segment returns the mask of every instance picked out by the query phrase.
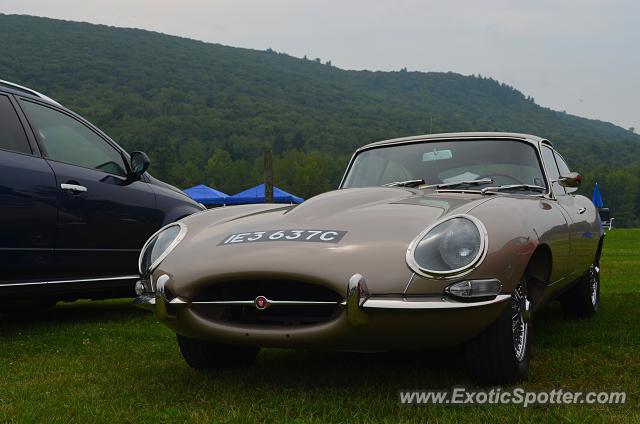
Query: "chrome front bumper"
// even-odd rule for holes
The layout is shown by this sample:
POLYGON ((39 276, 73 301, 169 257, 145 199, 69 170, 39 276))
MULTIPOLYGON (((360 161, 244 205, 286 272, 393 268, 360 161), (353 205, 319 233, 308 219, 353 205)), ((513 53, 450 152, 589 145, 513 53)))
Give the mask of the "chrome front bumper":
MULTIPOLYGON (((406 297, 402 296, 372 296, 369 292, 364 277, 359 274, 354 274, 348 282, 347 297, 345 301, 337 303, 346 309, 349 326, 359 326, 367 323, 369 314, 378 311, 385 311, 404 310, 408 311, 451 310, 478 308, 507 302, 512 296, 508 294, 499 294, 491 299, 476 301, 459 301, 447 296, 406 297)), ((141 308, 153 311, 160 322, 164 322, 170 320, 174 314, 168 312, 168 309, 177 310, 196 304, 255 305, 255 300, 217 301, 190 301, 177 296, 169 300, 165 296, 163 278, 159 277, 155 293, 143 293, 134 299, 133 304, 141 308)), ((264 299, 271 305, 276 307, 290 305, 296 306, 321 304, 334 304, 332 302, 297 301, 293 300, 288 301, 264 299)))
POLYGON ((204 305, 237 305, 258 307, 255 300, 194 301, 179 297, 167 298, 162 284, 153 284, 154 293, 144 293, 135 299, 134 305, 153 311, 156 319, 184 336, 230 344, 271 347, 351 350, 373 350, 406 349, 439 347, 456 344, 475 336, 494 321, 510 303, 511 295, 502 293, 490 299, 471 301, 458 301, 446 294, 417 297, 371 295, 362 276, 356 273, 349 281, 346 299, 338 302, 318 302, 287 300, 274 301, 264 298, 274 308, 322 303, 330 303, 342 310, 335 319, 314 325, 295 327, 281 327, 223 322, 203 316, 198 309, 204 305))

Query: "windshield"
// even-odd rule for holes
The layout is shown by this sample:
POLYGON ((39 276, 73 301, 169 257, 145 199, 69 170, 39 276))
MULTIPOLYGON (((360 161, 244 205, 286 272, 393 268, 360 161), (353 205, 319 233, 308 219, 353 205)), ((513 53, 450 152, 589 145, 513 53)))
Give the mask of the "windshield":
POLYGON ((547 187, 536 150, 528 143, 509 140, 459 140, 457 141, 427 142, 379 147, 364 151, 356 156, 341 188, 367 187, 418 180, 423 180, 425 185, 433 185, 485 179, 494 180, 472 185, 472 189, 477 190, 490 186, 503 186, 521 184, 547 187))

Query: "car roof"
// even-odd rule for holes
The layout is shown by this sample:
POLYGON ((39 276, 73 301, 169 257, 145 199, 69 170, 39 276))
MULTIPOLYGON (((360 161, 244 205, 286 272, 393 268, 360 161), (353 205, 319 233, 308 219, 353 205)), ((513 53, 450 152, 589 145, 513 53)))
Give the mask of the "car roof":
POLYGON ((540 137, 528 134, 507 132, 459 132, 455 133, 443 133, 420 135, 390 139, 370 143, 359 148, 358 151, 376 147, 397 144, 406 144, 424 141, 461 140, 467 140, 471 141, 475 139, 501 139, 528 142, 537 146, 540 143, 551 145, 549 141, 540 137))
POLYGON ((34 90, 24 86, 8 81, 0 79, 0 91, 8 92, 10 93, 33 98, 53 104, 58 106, 62 106, 61 104, 47 96, 34 90))
POLYGON ((20 96, 22 97, 34 99, 54 106, 72 116, 76 119, 82 122, 118 148, 123 153, 128 157, 129 155, 124 149, 107 134, 99 128, 92 124, 84 118, 71 110, 66 108, 58 102, 43 94, 24 86, 0 79, 0 93, 4 92, 20 96))

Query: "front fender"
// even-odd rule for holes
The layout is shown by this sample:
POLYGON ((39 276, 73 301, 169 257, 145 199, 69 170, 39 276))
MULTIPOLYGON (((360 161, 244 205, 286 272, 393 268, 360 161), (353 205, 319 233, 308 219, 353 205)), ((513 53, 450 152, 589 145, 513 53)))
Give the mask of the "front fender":
POLYGON ((540 243, 539 237, 527 216, 527 209, 533 207, 536 203, 525 204, 539 200, 500 198, 496 197, 467 212, 481 221, 486 228, 488 237, 487 248, 487 253, 481 264, 471 272, 462 276, 443 279, 433 279, 414 275, 406 293, 413 295, 437 293, 443 293, 445 287, 458 281, 470 279, 486 279, 497 278, 502 284, 504 293, 511 293, 519 283, 533 254, 540 243))

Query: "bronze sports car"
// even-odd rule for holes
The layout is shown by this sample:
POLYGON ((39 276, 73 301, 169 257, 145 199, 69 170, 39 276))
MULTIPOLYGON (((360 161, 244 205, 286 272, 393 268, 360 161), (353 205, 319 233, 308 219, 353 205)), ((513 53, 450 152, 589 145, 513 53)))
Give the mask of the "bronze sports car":
POLYGON ((270 347, 372 351, 420 349, 465 343, 471 373, 482 384, 507 384, 527 377, 530 354, 532 314, 549 301, 558 297, 567 313, 578 316, 594 315, 599 306, 599 260, 603 239, 596 210, 588 198, 572 194, 581 180, 548 141, 531 135, 504 133, 460 133, 410 137, 369 144, 355 151, 338 190, 321 194, 299 205, 262 204, 227 207, 196 214, 161 229, 144 246, 139 262, 142 277, 136 286, 138 306, 153 309, 157 319, 176 331, 179 347, 188 365, 207 370, 244 365, 254 360, 260 347, 270 347))

